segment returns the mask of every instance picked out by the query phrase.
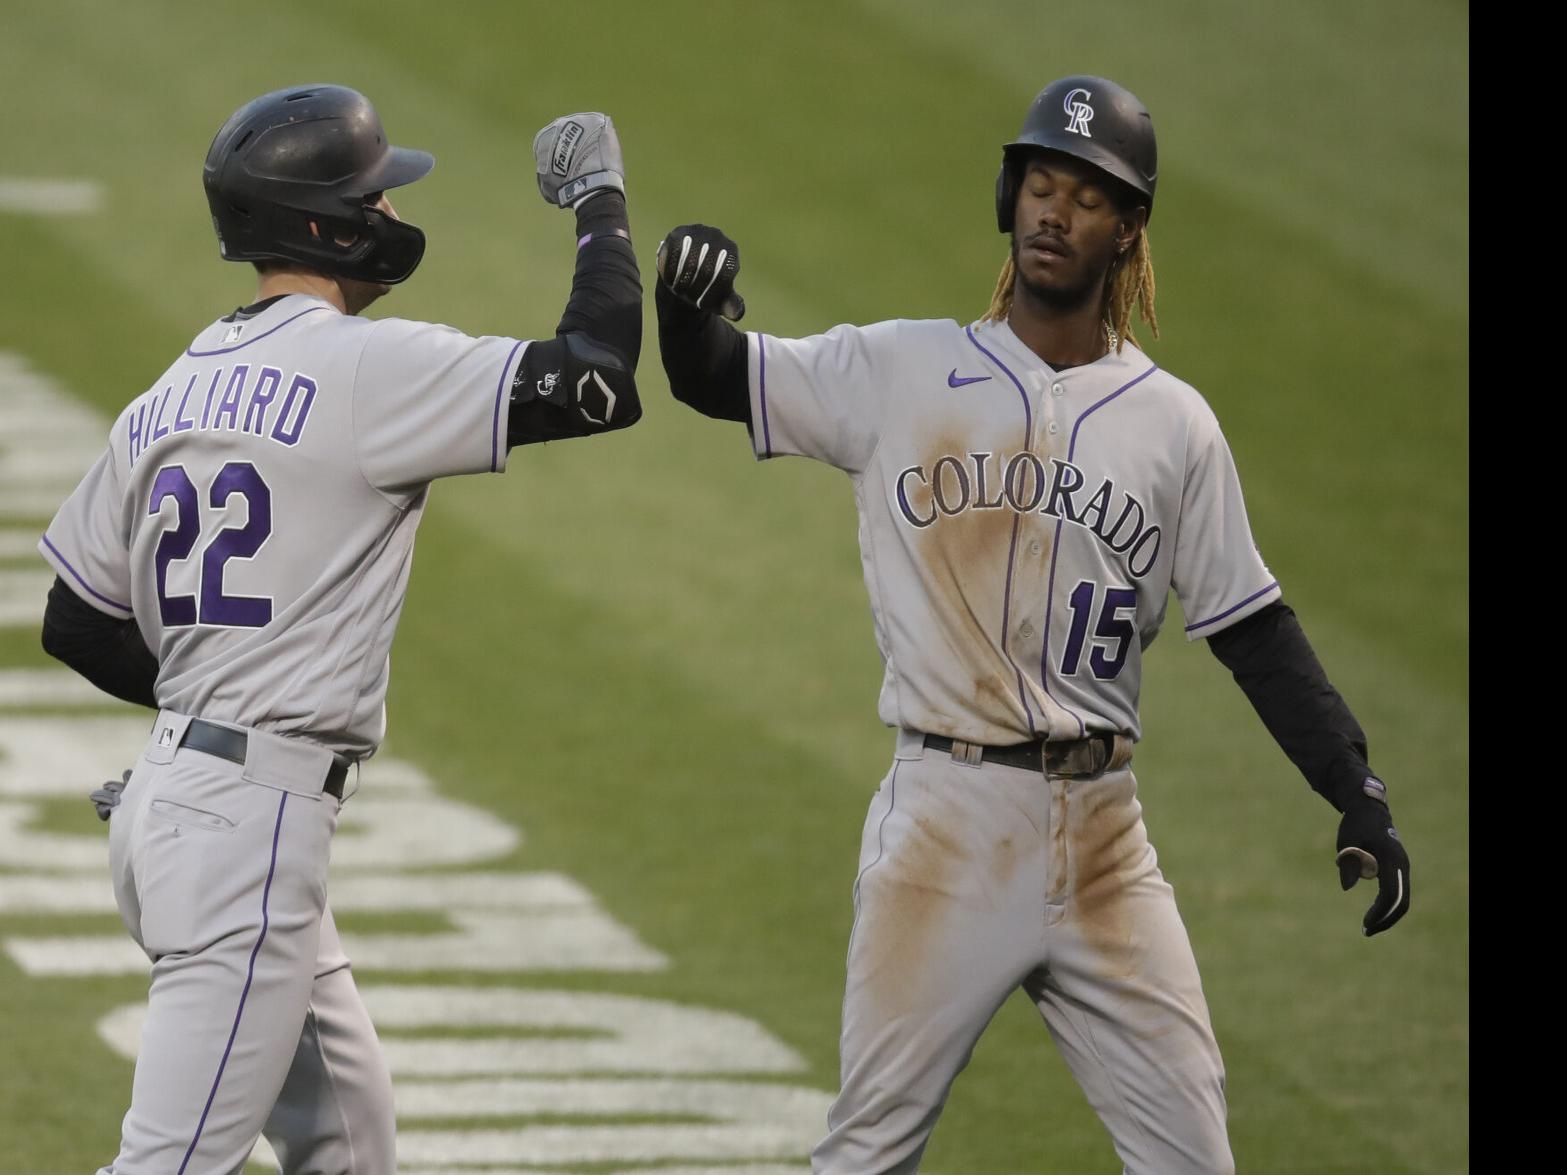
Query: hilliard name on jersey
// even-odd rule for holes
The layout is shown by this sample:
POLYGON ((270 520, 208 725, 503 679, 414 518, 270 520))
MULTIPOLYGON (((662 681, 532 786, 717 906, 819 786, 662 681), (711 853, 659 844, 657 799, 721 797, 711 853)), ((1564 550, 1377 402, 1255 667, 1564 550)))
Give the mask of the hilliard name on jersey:
POLYGON ((182 389, 174 383, 148 392, 127 414, 128 457, 132 466, 149 449, 168 436, 196 430, 250 433, 288 447, 299 443, 318 389, 315 379, 299 371, 287 376, 277 367, 261 366, 253 372, 250 364, 236 364, 231 367, 219 366, 209 372, 192 371, 182 389))
POLYGON ((895 479, 897 505, 904 522, 920 531, 935 525, 942 516, 953 517, 967 512, 1005 509, 1021 514, 1040 513, 1091 530, 1107 548, 1126 557, 1126 567, 1133 577, 1143 578, 1157 562, 1162 536, 1162 527, 1150 524, 1145 506, 1132 494, 1118 491, 1113 479, 1105 476, 1091 492, 1085 492, 1089 482, 1082 469, 1068 461, 1051 457, 1047 463, 1028 450, 1009 457, 1001 453, 973 452, 960 456, 943 455, 929 467, 914 464, 899 471, 895 479))

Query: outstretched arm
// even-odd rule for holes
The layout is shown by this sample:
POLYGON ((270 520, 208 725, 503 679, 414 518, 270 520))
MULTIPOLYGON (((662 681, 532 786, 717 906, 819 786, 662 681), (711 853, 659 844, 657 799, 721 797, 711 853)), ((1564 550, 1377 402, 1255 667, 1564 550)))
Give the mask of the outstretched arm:
POLYGON ((1362 925, 1368 937, 1392 927, 1409 908, 1409 859, 1393 827, 1384 784, 1369 770, 1365 735, 1344 700, 1332 686, 1291 608, 1278 601, 1211 637, 1208 644, 1216 657, 1230 670, 1272 736, 1313 787, 1342 814, 1337 840, 1337 859, 1342 887, 1347 890, 1363 877, 1378 879, 1379 892, 1362 925))
POLYGON ((508 446, 596 434, 630 426, 642 415, 634 375, 641 352, 642 310, 639 270, 630 240, 621 151, 612 121, 603 114, 583 113, 557 119, 540 131, 534 142, 539 189, 548 203, 575 211, 578 244, 572 290, 554 338, 531 343, 513 378, 507 433, 508 446))

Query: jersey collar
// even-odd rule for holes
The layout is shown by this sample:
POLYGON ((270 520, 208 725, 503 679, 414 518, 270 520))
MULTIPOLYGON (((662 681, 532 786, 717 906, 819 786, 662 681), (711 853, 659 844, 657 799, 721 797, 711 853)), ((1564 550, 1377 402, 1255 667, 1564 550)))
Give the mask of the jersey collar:
POLYGON ((1058 374, 1069 376, 1079 371, 1111 372, 1136 366, 1140 369, 1148 360, 1133 341, 1125 340, 1120 354, 1112 351, 1090 363, 1057 370, 1046 363, 1016 335, 1004 318, 997 322, 977 321, 972 325, 976 335, 1004 352, 1007 358, 1021 370, 1046 372, 1053 377, 1058 374))

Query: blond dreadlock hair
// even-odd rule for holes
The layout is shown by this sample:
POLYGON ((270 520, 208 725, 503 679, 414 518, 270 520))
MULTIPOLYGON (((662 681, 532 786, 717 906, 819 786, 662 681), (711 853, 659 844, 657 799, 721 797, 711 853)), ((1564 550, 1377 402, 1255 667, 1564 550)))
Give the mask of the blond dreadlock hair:
MULTIPOLYGON (((1105 319, 1118 336, 1117 352, 1123 340, 1137 341, 1131 325, 1132 312, 1135 305, 1141 319, 1148 325, 1154 338, 1160 338, 1154 305, 1155 281, 1146 229, 1140 231, 1128 254, 1114 262, 1107 277, 1105 319)), ((999 275, 989 308, 984 316, 985 321, 998 322, 1006 319, 1012 306, 1016 277, 1014 262, 1009 252, 999 275)))

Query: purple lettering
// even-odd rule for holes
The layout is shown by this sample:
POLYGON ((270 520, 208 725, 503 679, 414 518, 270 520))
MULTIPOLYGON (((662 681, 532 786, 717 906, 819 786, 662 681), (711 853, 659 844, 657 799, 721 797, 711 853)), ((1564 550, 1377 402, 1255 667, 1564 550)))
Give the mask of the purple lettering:
POLYGON ((1113 483, 1107 477, 1079 515, 1077 521, 1103 538, 1101 529, 1113 490, 1113 483), (1091 515, 1094 521, 1088 521, 1091 515))
POLYGON ((906 480, 911 474, 916 476, 921 484, 928 484, 922 469, 918 466, 912 466, 900 472, 897 479, 897 497, 900 510, 906 520, 914 527, 922 529, 933 524, 937 516, 933 509, 929 516, 922 520, 915 516, 906 494, 906 480))
POLYGON ((206 394, 200 426, 204 431, 208 428, 210 412, 214 395, 224 372, 224 368, 220 366, 215 370, 210 384, 206 394))
POLYGON ((1075 523, 1079 521, 1076 515, 1070 495, 1082 487, 1085 482, 1081 471, 1069 463, 1056 459, 1051 460, 1055 470, 1048 501, 1041 513, 1054 517, 1060 517, 1075 523), (1060 508, 1063 504, 1065 508, 1063 512, 1060 508))
POLYGON ((1004 477, 1003 490, 1007 503, 1015 512, 1026 513, 1035 509, 1043 496, 1045 487, 1045 475, 1043 465, 1033 453, 1025 451, 1014 456, 1008 463, 1004 477), (1025 472, 1030 475, 1028 479, 1032 485, 1026 495, 1022 487, 1025 472))
POLYGON ((937 461, 933 467, 931 481, 934 501, 938 509, 949 516, 957 514, 968 507, 970 498, 970 487, 966 471, 959 460, 950 456, 944 456, 937 461), (945 491, 946 482, 943 477, 943 469, 951 469, 957 480, 959 497, 955 505, 948 505, 948 496, 945 491))
POLYGON ((306 423, 317 389, 316 381, 302 374, 296 374, 291 383, 271 433, 271 438, 289 446, 297 444, 306 423), (299 406, 295 412, 296 401, 299 406))
POLYGON ((164 392, 158 406, 153 423, 149 444, 156 442, 168 434, 168 428, 162 426, 164 414, 169 398, 172 392, 172 384, 164 392))
POLYGON ((987 453, 971 453, 970 457, 974 464, 975 478, 974 510, 998 509, 1003 505, 1004 496, 999 490, 993 501, 986 501, 986 466, 993 454, 987 453))
POLYGON ((246 413, 242 431, 260 436, 264 434, 264 420, 267 408, 275 398, 282 379, 282 374, 279 369, 271 367, 262 367, 257 381, 252 391, 246 413))
POLYGON ((172 431, 178 433, 190 430, 196 426, 194 420, 184 418, 184 412, 192 390, 199 376, 199 372, 191 375, 181 400, 177 408, 172 431))
POLYGON ((249 373, 249 364, 239 364, 233 368, 222 398, 212 422, 213 429, 226 428, 229 432, 238 429, 238 412, 244 385, 249 373), (227 424, 223 424, 226 416, 227 424))
POLYGON ((1140 578, 1148 574, 1158 557, 1160 545, 1161 533, 1160 528, 1156 525, 1147 529, 1136 541, 1130 552, 1128 559, 1128 569, 1134 577, 1140 578), (1141 568, 1137 566, 1139 554, 1152 539, 1152 548, 1141 568))
POLYGON ((138 411, 127 416, 128 434, 129 460, 132 465, 138 459, 143 448, 144 419, 146 411, 146 403, 139 406, 138 411))
POLYGON ((1143 509, 1138 501, 1128 494, 1121 513, 1108 533, 1101 533, 1101 537, 1108 547, 1118 553, 1125 553, 1135 545, 1142 534, 1145 517, 1143 509), (1124 543, 1118 544, 1115 538, 1134 510, 1136 515, 1130 535, 1124 543))

